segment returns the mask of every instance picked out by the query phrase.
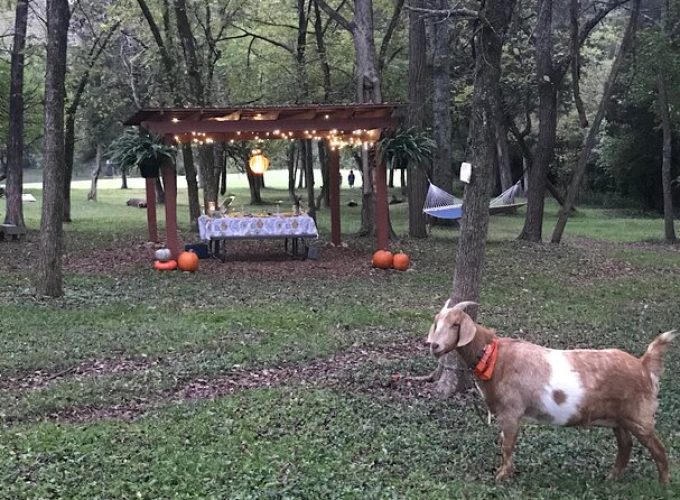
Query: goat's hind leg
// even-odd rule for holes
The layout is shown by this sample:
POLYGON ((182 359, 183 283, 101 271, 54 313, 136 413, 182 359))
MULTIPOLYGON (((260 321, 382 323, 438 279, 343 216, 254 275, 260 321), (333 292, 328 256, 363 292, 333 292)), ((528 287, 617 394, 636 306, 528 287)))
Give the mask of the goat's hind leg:
POLYGON ((636 429, 632 430, 633 433, 643 446, 645 446, 650 452, 656 464, 659 475, 659 482, 663 484, 669 484, 669 467, 665 447, 657 437, 653 428, 649 429, 641 430, 636 429))
POLYGON ((501 481, 509 478, 513 475, 514 471, 512 456, 519 432, 519 420, 501 422, 501 441, 502 461, 495 477, 496 481, 501 481))
POLYGON ((613 429, 617 442, 618 448, 615 465, 607 477, 607 479, 612 480, 618 479, 624 471, 629 461, 633 444, 631 434, 630 432, 622 427, 614 427, 613 429))

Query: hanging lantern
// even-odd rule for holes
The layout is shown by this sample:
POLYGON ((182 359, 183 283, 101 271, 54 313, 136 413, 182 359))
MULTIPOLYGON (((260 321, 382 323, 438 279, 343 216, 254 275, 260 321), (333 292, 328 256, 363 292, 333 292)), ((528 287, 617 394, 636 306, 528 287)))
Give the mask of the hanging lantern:
POLYGON ((262 175, 269 167, 269 159, 263 155, 262 150, 256 149, 252 151, 252 155, 249 161, 249 165, 252 173, 258 175, 262 175))

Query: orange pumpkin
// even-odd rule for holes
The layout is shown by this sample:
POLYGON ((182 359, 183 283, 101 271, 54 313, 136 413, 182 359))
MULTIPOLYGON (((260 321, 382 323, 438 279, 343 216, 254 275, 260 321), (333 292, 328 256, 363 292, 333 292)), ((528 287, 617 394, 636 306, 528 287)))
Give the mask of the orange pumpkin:
POLYGON ((174 270, 177 268, 177 261, 173 260, 164 261, 156 260, 154 264, 154 268, 159 271, 174 270))
POLYGON ((372 262, 373 266, 382 269, 389 269, 392 267, 393 259, 393 255, 390 251, 384 250, 377 250, 373 255, 372 262))
POLYGON ((405 271, 409 268, 410 264, 410 260, 409 256, 405 253, 396 253, 393 258, 393 266, 395 270, 405 271))
POLYGON ((199 264, 199 258, 196 253, 187 251, 180 253, 177 259, 178 268, 183 271, 194 272, 198 270, 199 264))

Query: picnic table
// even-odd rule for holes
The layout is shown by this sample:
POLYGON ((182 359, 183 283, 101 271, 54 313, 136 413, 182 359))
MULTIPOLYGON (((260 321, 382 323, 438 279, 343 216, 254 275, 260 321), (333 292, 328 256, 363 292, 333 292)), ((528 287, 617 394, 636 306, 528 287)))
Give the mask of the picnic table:
POLYGON ((228 215, 200 216, 198 222, 200 238, 210 243, 210 249, 213 256, 225 261, 225 254, 221 251, 225 241, 230 240, 253 239, 283 239, 285 243, 285 250, 295 258, 305 258, 307 254, 307 247, 305 239, 318 238, 318 231, 313 218, 306 214, 240 214, 228 215))

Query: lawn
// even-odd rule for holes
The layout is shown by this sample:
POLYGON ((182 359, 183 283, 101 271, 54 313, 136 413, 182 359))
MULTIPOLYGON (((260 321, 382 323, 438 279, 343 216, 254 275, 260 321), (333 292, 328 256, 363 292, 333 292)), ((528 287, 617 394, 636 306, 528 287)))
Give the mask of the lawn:
MULTIPOLYGON (((672 484, 660 488, 649 453, 636 444, 630 468, 619 482, 602 481, 615 459, 615 442, 610 430, 525 427, 516 454, 516 478, 500 485, 493 482, 493 471, 499 459, 497 429, 479 421, 470 395, 440 402, 428 383, 407 383, 395 375, 426 374, 436 365, 422 344, 429 323, 450 292, 458 232, 436 226, 426 241, 403 239, 394 246, 410 253, 415 265, 406 273, 370 269, 371 240, 352 238, 359 225, 360 207, 342 207, 344 248, 326 246, 330 227, 327 210, 319 215, 321 259, 295 263, 284 258, 279 242, 234 244, 229 262, 202 261, 198 274, 158 273, 151 268, 151 248, 145 244, 145 212, 125 205, 126 198, 143 196, 141 190, 100 190, 98 203, 84 202, 86 190, 73 190, 74 222, 66 226, 66 297, 56 300, 33 297, 31 285, 39 222, 39 204, 26 204, 28 240, 0 243, 0 488, 0 498, 672 498, 680 498, 680 382, 680 347, 675 344, 666 358, 657 429, 670 454, 672 484)), ((657 332, 680 327, 680 249, 657 243, 663 233, 663 221, 586 207, 569 222, 564 245, 517 243, 524 214, 492 217, 479 321, 509 335, 554 347, 618 347, 640 355, 657 332)), ((407 206, 391 205, 392 220, 398 235, 406 233, 407 206)), ((555 222, 557 206, 549 203, 544 225, 547 237, 555 222)), ((263 197, 271 203, 287 198, 285 190, 267 189, 263 197)), ((343 201, 361 198, 357 188, 343 191, 343 201)), ((187 205, 180 202, 180 220, 186 220, 187 205)), ((239 187, 233 190, 241 200, 248 192, 239 187)), ((196 240, 183 225, 185 240, 196 240)))

